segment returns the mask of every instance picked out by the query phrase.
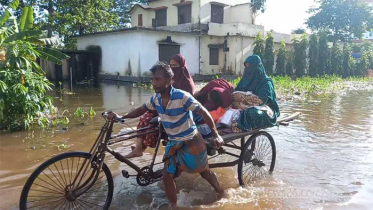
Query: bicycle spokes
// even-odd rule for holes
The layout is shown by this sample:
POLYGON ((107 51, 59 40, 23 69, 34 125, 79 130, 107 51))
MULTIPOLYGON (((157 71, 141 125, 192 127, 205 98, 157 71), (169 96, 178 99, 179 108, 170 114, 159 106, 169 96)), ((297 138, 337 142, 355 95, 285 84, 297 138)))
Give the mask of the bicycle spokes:
POLYGON ((28 199, 28 209, 100 209, 104 204, 101 200, 96 198, 107 197, 108 191, 108 183, 106 179, 105 173, 99 173, 96 168, 88 167, 86 172, 79 175, 78 179, 81 179, 83 184, 87 184, 81 188, 85 191, 81 193, 75 189, 79 188, 78 183, 73 183, 80 169, 85 163, 89 165, 89 159, 81 157, 69 157, 54 163, 45 168, 35 180, 29 192, 28 199))

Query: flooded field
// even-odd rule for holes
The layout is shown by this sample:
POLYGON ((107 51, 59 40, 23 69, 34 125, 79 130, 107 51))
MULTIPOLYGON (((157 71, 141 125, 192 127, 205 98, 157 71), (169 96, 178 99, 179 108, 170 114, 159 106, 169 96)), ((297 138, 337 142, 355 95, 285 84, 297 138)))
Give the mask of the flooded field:
MULTIPOLYGON (((370 209, 373 203, 373 91, 351 91, 341 94, 300 102, 284 102, 280 104, 281 114, 285 115, 297 111, 302 112, 302 116, 288 127, 272 128, 267 130, 275 139, 277 150, 276 166, 273 175, 244 188, 239 187, 236 167, 214 170, 217 174, 220 182, 227 193, 227 197, 216 203, 214 191, 203 179, 196 175, 183 175, 175 181, 179 189, 179 205, 196 209, 342 209, 370 209)), ((104 122, 99 113, 107 110, 113 110, 119 113, 125 113, 146 101, 152 94, 149 89, 104 84, 96 88, 75 88, 76 95, 66 95, 61 102, 58 93, 50 93, 55 97, 55 103, 61 112, 66 109, 71 115, 78 105, 88 112, 92 105, 98 115, 94 119, 74 120, 72 115, 67 130, 38 131, 7 133, 0 134, 0 209, 18 209, 19 196, 25 182, 30 175, 41 163, 58 154, 70 151, 89 151, 104 122), (63 144, 66 148, 58 147, 63 144)), ((126 179, 122 177, 120 171, 128 168, 107 154, 106 162, 114 177, 115 190, 111 209, 154 209, 163 208, 167 202, 161 182, 145 187, 137 186, 135 179, 126 179)), ((140 166, 145 166, 150 163, 153 150, 148 148, 144 157, 133 160, 140 166)), ((123 154, 129 153, 132 142, 125 142, 112 147, 123 154)), ((115 132, 119 132, 124 125, 116 125, 115 132)), ((136 120, 129 120, 130 126, 136 126, 136 120)), ((225 156, 220 156, 220 161, 229 159, 225 156)))

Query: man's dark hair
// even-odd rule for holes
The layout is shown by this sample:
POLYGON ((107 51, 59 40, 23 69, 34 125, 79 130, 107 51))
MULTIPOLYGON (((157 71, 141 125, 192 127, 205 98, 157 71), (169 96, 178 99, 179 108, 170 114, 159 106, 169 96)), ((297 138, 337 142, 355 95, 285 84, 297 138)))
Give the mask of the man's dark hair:
POLYGON ((219 106, 222 106, 223 102, 220 95, 218 91, 214 90, 213 89, 210 93, 210 97, 215 104, 219 106))
POLYGON ((168 64, 164 62, 159 62, 155 64, 150 70, 152 73, 153 74, 158 71, 159 71, 159 70, 163 72, 164 76, 167 78, 171 78, 175 75, 174 74, 169 64, 168 64))

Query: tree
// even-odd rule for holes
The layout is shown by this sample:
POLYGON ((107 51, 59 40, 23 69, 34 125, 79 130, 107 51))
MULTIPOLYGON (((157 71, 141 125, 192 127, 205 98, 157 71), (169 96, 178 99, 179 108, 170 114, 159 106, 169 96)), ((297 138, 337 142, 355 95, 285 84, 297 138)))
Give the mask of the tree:
POLYGON ((346 78, 351 75, 351 63, 353 63, 349 60, 352 59, 351 54, 351 49, 349 45, 347 43, 344 47, 343 52, 343 71, 342 75, 345 79, 346 78))
MULTIPOLYGON (((5 54, 0 60, 0 122, 1 128, 12 129, 28 129, 34 121, 40 125, 46 125, 48 121, 45 113, 47 109, 51 110, 53 98, 46 95, 46 91, 51 90, 51 83, 46 79, 45 74, 39 65, 36 61, 38 57, 58 64, 62 64, 62 59, 66 59, 69 57, 55 50, 43 47, 48 43, 50 45, 53 40, 39 38, 43 32, 32 30, 34 20, 32 7, 23 7, 19 24, 13 16, 13 21, 9 21, 11 16, 10 12, 7 8, 0 19, 0 51, 4 50, 5 54)), ((14 0, 8 6, 15 10, 19 4, 19 0, 14 0)))
MULTIPOLYGON (((127 12, 129 6, 130 6, 137 2, 145 2, 142 0, 138 1, 110 0, 102 0, 98 1, 86 0, 76 0, 72 1, 62 0, 23 0, 24 4, 17 9, 15 13, 16 17, 22 11, 22 7, 27 6, 33 6, 40 11, 38 14, 34 14, 37 23, 34 27, 43 31, 47 31, 47 36, 49 39, 53 35, 57 35, 62 38, 66 48, 71 49, 76 49, 76 39, 72 36, 81 35, 87 33, 91 33, 116 29, 125 26, 125 24, 130 22, 127 12), (43 11, 49 11, 46 13, 43 11), (121 19, 118 17, 124 17, 121 19)), ((8 0, 0 0, 1 2, 10 1, 8 0)))
POLYGON ((254 48, 253 53, 257 55, 262 59, 263 59, 264 49, 264 40, 262 34, 259 32, 256 37, 254 43, 255 47, 254 48))
POLYGON ((356 65, 356 70, 355 75, 358 76, 364 76, 366 73, 370 63, 369 60, 369 53, 371 52, 365 51, 362 55, 361 59, 360 60, 356 65))
POLYGON ((312 34, 310 37, 309 46, 309 73, 311 77, 316 77, 318 73, 318 41, 317 36, 316 34, 312 34))
POLYGON ((276 75, 285 75, 286 59, 286 55, 287 53, 285 41, 286 40, 282 39, 278 52, 276 62, 276 75))
POLYGON ((323 75, 326 73, 328 66, 328 52, 327 35, 325 32, 321 32, 320 34, 318 50, 318 73, 319 75, 323 75))
POLYGON ((306 32, 305 29, 301 28, 299 28, 294 30, 290 33, 293 34, 304 34, 306 32))
POLYGON ((114 6, 113 8, 113 12, 119 17, 118 22, 118 28, 124 28, 128 26, 131 21, 131 17, 129 13, 128 13, 131 8, 136 4, 148 5, 148 0, 115 0, 114 6))
POLYGON ((325 30, 332 36, 333 42, 334 45, 338 40, 345 41, 349 39, 354 36, 360 38, 365 31, 373 28, 373 18, 371 12, 373 8, 364 3, 359 0, 318 0, 319 6, 315 8, 311 8, 309 12, 311 16, 306 23, 311 30, 318 31, 323 31, 325 30))
POLYGON ((301 38, 300 43, 299 40, 294 40, 294 61, 295 75, 298 77, 304 76, 307 70, 307 59, 308 53, 307 55, 308 45, 308 39, 307 34, 304 33, 301 38))
POLYGON ((286 58, 286 62, 287 60, 285 70, 286 70, 286 74, 290 76, 294 74, 294 70, 293 66, 294 56, 292 52, 288 52, 286 58))
POLYGON ((266 0, 251 0, 252 19, 252 24, 256 25, 255 24, 255 21, 258 14, 260 12, 264 13, 265 11, 265 6, 266 0))
POLYGON ((275 58, 274 51, 274 37, 272 32, 269 32, 267 35, 265 47, 263 58, 263 61, 264 67, 268 74, 273 75, 274 73, 273 71, 275 58))
POLYGON ((337 44, 332 47, 331 64, 331 74, 342 75, 342 52, 339 45, 337 44))

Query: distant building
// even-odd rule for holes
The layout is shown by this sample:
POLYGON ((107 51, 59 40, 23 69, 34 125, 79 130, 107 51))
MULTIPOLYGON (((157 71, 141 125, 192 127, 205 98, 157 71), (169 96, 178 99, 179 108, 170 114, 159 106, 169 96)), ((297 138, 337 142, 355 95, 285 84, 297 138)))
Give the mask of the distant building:
MULTIPOLYGON (((169 61, 172 55, 179 53, 183 54, 187 60, 188 68, 192 75, 199 74, 207 75, 224 74, 242 74, 244 69, 243 62, 253 51, 254 37, 260 32, 265 35, 264 26, 252 25, 252 12, 250 3, 231 5, 229 0, 218 0, 214 1, 208 0, 149 0, 147 5, 135 5, 130 11, 132 28, 83 35, 78 37, 78 50, 84 50, 88 47, 97 46, 101 48, 102 58, 101 74, 109 74, 141 76, 145 73, 158 61, 169 61)), ((292 35, 275 33, 274 32, 276 47, 283 37, 287 43, 291 43, 292 35)))

